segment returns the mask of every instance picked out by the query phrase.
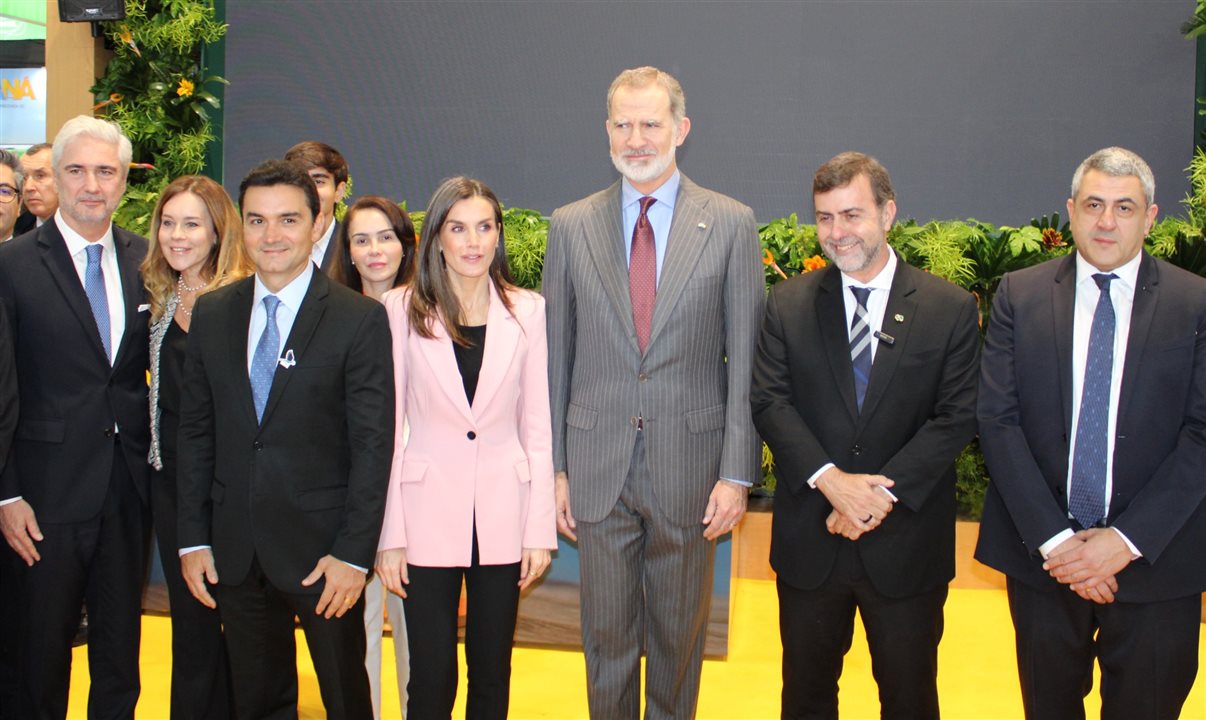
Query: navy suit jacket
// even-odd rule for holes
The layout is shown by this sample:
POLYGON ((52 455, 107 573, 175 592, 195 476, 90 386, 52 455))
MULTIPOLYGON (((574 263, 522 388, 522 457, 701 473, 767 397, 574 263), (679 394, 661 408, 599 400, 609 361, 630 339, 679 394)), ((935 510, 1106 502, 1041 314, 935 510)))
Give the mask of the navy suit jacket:
POLYGON ((797 588, 815 589, 829 579, 842 537, 828 533, 825 520, 833 509, 823 493, 807 486, 808 478, 829 461, 845 472, 883 474, 896 482, 891 491, 900 499, 881 525, 856 541, 869 580, 886 597, 907 597, 944 585, 954 576, 955 459, 973 436, 978 350, 977 307, 970 293, 899 261, 890 291, 882 331, 894 338, 893 344, 880 340, 861 413, 857 409, 841 276, 833 266, 781 282, 772 289, 755 360, 751 401, 756 428, 774 453, 776 478, 770 562, 781 580, 797 588))
POLYGON ((113 233, 125 310, 125 328, 112 365, 107 360, 86 293, 55 221, 50 220, 37 229, 0 246, 0 302, 7 313, 13 339, 20 400, 20 413, 10 458, 0 477, 0 499, 22 496, 31 504, 40 522, 63 523, 87 520, 99 514, 109 483, 115 449, 120 448, 138 492, 147 500, 149 426, 146 374, 148 363, 148 310, 138 267, 148 248, 145 239, 114 226, 113 233), (112 436, 120 430, 120 445, 112 436))
MULTIPOLYGON (((1206 280, 1144 254, 1137 279, 1116 426, 1112 493, 1107 524, 1121 530, 1144 555, 1118 574, 1118 601, 1147 602, 1183 597, 1206 590, 1206 508, 1202 505, 1206 494, 1206 280)), ((996 294, 983 358, 978 410, 981 442, 992 481, 986 498, 976 559, 1038 589, 1059 587, 1041 567, 1040 545, 1069 526, 1066 491, 1072 412, 1072 352, 1076 267, 1074 255, 1005 275, 996 294)))

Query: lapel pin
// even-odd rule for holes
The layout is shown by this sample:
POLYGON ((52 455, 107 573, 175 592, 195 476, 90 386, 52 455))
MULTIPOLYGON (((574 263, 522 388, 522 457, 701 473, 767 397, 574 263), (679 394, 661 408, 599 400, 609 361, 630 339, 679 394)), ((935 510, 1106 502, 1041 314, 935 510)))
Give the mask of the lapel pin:
POLYGON ((707 228, 707 224, 703 222, 699 222, 701 223, 698 223, 698 228, 701 229, 705 229, 707 228))
POLYGON ((288 369, 296 365, 296 361, 293 349, 288 349, 285 353, 283 357, 277 360, 281 368, 288 369))
POLYGON ((895 322, 899 323, 903 323, 905 319, 903 314, 894 314, 894 318, 895 322))

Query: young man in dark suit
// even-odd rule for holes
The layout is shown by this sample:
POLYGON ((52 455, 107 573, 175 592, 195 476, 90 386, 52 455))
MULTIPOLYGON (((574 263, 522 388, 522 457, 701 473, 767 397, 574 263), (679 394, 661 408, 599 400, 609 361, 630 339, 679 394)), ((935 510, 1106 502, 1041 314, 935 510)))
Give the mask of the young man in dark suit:
POLYGON ((856 607, 864 622, 884 718, 938 718, 937 659, 948 582, 954 575, 955 459, 973 435, 978 350, 977 307, 970 293, 907 264, 885 244, 897 209, 888 173, 873 157, 853 152, 840 154, 820 167, 812 183, 819 241, 832 266, 777 284, 770 295, 754 365, 751 400, 755 425, 774 454, 779 483, 774 502, 771 563, 777 574, 783 656, 783 718, 838 718, 837 688, 844 655, 850 646, 856 607))
POLYGON ((145 240, 112 225, 111 219, 125 189, 132 145, 115 124, 80 115, 65 124, 54 141, 52 162, 60 200, 58 212, 38 229, 0 246, 0 301, 12 327, 21 410, 12 450, 0 480, 0 527, 20 566, 15 589, 20 606, 16 624, 6 626, 6 634, 18 634, 24 687, 17 717, 62 718, 67 710, 71 649, 82 603, 89 614, 90 712, 102 717, 132 717, 140 690, 138 660, 142 584, 146 567, 149 418, 147 407, 148 311, 138 267, 147 250, 145 240))
POLYGON ((297 691, 293 618, 300 618, 329 718, 372 718, 368 680, 364 668, 363 587, 377 549, 394 438, 394 391, 389 327, 382 305, 329 280, 310 262, 320 204, 315 185, 301 165, 286 161, 270 161, 254 169, 239 187, 245 245, 257 269, 254 276, 201 297, 194 312, 184 377, 179 446, 180 533, 183 574, 197 600, 219 610, 226 634, 237 716, 253 718, 296 717, 297 691))
POLYGON ((984 351, 978 411, 981 442, 992 481, 986 498, 976 558, 1005 573, 1016 636, 1019 673, 1027 718, 1083 718, 1095 658, 1101 666, 1102 718, 1176 719, 1197 675, 1201 593, 1206 587, 1206 505, 1206 280, 1151 257, 1142 248, 1157 214, 1152 171, 1136 153, 1113 146, 1094 153, 1076 170, 1067 207, 1076 253, 1004 276, 996 293, 984 351))
POLYGON ((339 255, 339 223, 335 217, 335 206, 345 197, 349 175, 349 167, 347 161, 338 150, 324 143, 316 141, 304 141, 293 146, 286 152, 284 159, 297 162, 304 166, 317 188, 319 197, 321 218, 316 223, 319 227, 319 236, 312 249, 311 258, 322 271, 329 274, 333 262, 339 255))

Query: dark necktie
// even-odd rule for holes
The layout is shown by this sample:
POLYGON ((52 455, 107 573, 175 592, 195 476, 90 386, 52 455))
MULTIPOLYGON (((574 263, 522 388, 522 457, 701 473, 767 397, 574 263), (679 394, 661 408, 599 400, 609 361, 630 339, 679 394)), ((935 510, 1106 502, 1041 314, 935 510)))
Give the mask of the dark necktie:
POLYGON ((101 262, 104 247, 97 243, 92 243, 86 248, 87 258, 87 263, 85 271, 85 289, 107 359, 112 363, 110 317, 103 269, 101 262))
POLYGON ((1091 328, 1075 442, 1069 505, 1069 512, 1084 529, 1094 527, 1105 515, 1105 504, 1109 409, 1113 368, 1115 329, 1115 314, 1109 291, 1111 281, 1116 275, 1098 273, 1093 276, 1099 287, 1100 293, 1091 328))
POLYGON ((267 321, 254 352, 250 374, 250 379, 257 419, 261 422, 277 365, 280 352, 279 329, 276 320, 276 312, 280 304, 280 299, 273 295, 266 295, 263 300, 267 314, 267 321))
POLYGON ((871 289, 863 287, 849 286, 857 302, 850 330, 850 349, 854 378, 857 405, 860 412, 863 405, 872 365, 871 340, 872 336, 867 317, 867 303, 871 289))
POLYGON ((647 216, 648 208, 657 201, 654 197, 646 196, 640 199, 640 212, 633 233, 629 268, 630 294, 634 323, 640 351, 643 355, 650 339, 652 318, 656 293, 656 256, 654 232, 647 216))

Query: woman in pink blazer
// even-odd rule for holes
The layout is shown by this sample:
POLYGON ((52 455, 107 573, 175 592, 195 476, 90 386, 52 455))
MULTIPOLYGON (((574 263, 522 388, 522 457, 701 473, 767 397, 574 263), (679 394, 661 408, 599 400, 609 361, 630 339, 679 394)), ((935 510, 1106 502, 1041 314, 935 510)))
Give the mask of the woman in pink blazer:
POLYGON ((511 650, 520 591, 544 573, 556 545, 544 303, 540 295, 512 286, 507 269, 500 204, 492 191, 477 180, 460 177, 444 181, 430 200, 422 230, 416 279, 411 287, 392 290, 383 297, 392 329, 397 398, 398 435, 376 568, 388 590, 403 596, 412 664, 406 717, 412 720, 451 717, 457 683, 457 615, 462 579, 468 592, 465 647, 468 679, 467 718, 506 718, 508 705, 511 650))

